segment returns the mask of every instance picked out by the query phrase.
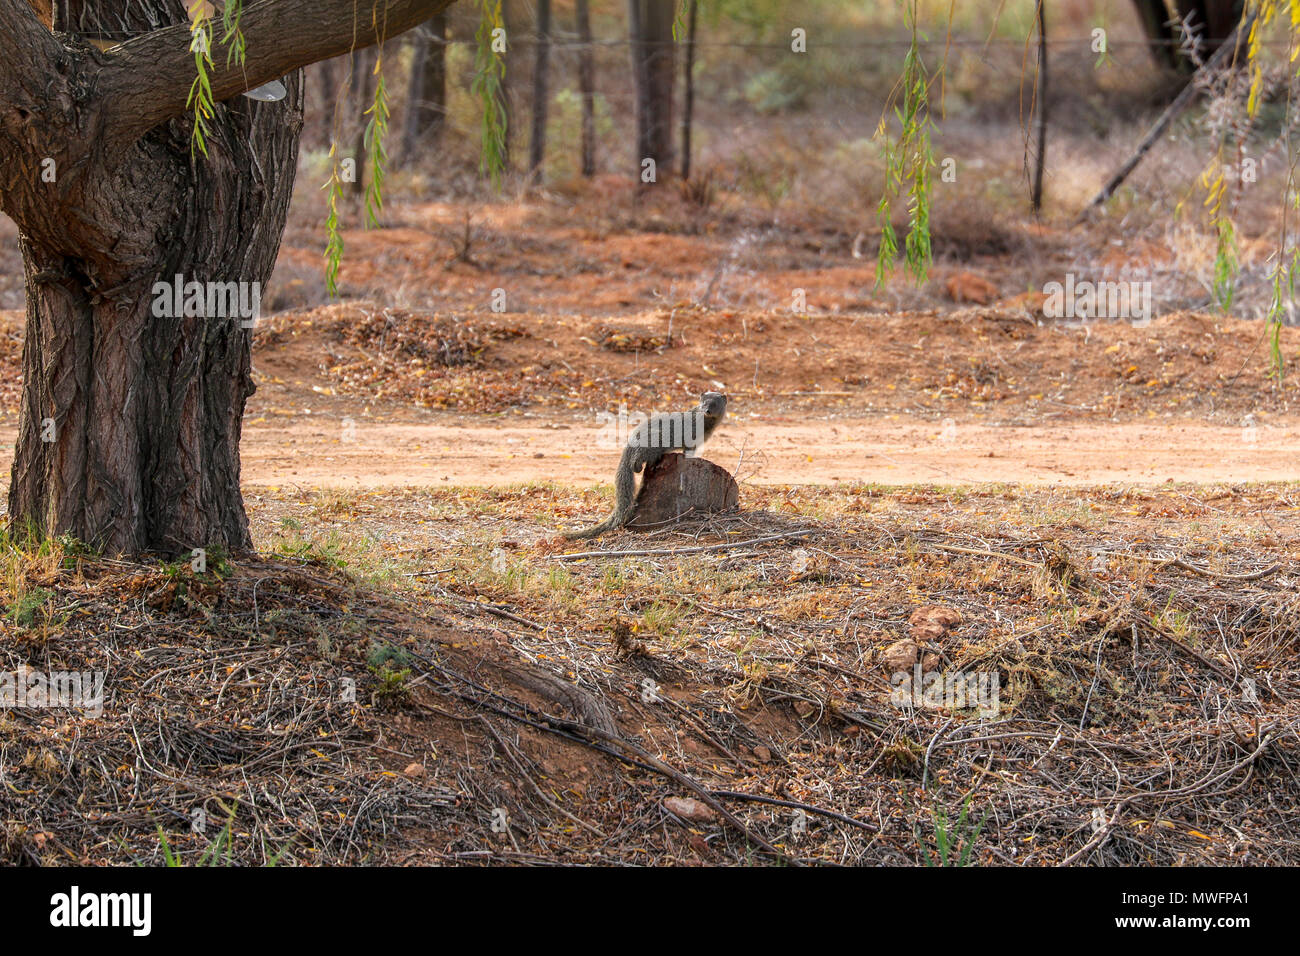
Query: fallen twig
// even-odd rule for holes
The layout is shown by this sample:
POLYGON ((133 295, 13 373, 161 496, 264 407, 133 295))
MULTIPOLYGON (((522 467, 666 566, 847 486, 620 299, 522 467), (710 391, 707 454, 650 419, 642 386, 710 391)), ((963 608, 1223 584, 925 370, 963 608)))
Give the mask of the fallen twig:
POLYGON ((564 561, 584 559, 594 557, 615 557, 674 556, 734 549, 764 543, 791 538, 805 537, 814 533, 816 529, 805 529, 732 542, 726 542, 713 545, 688 547, 677 549, 645 549, 614 551, 592 551, 551 555, 552 559, 564 561))

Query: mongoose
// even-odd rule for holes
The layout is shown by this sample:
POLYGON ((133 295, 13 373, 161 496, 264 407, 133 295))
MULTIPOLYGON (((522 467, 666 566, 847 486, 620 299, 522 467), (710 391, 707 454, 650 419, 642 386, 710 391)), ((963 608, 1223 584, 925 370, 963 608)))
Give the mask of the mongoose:
POLYGON ((728 400, 724 394, 710 391, 703 394, 699 406, 688 411, 656 414, 633 431, 623 451, 615 477, 615 510, 604 522, 585 530, 564 534, 567 539, 591 538, 624 525, 628 519, 634 499, 634 475, 659 462, 667 453, 696 450, 709 439, 725 415, 728 400))

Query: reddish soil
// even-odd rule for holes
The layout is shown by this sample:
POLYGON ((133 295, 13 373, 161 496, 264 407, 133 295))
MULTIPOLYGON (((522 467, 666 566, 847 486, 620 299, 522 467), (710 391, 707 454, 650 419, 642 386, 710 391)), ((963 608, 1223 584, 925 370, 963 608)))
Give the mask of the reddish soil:
MULTIPOLYGON (((1032 294, 971 306, 1009 287, 1010 259, 986 262, 987 270, 938 266, 928 292, 942 309, 890 313, 871 298, 873 270, 829 239, 822 249, 804 233, 793 233, 785 256, 761 269, 708 229, 667 234, 615 221, 581 222, 536 204, 476 208, 467 252, 455 258, 458 207, 430 202, 401 207, 399 227, 349 235, 343 289, 388 284, 381 299, 287 310, 261 322, 253 350, 258 390, 249 405, 243 441, 246 481, 320 486, 608 481, 618 449, 599 446, 597 411, 636 413, 684 407, 706 388, 725 389, 731 398, 730 418, 709 455, 754 482, 966 483, 989 481, 1060 483, 1285 480, 1294 478, 1300 414, 1300 372, 1273 382, 1262 323, 1187 312, 1168 315, 1141 329, 1123 321, 1067 325, 1044 320, 1032 294), (807 289, 809 315, 724 302, 785 301, 791 288, 807 289), (439 308, 397 307, 416 288, 439 308), (489 309, 494 288, 506 289, 506 312, 489 309), (699 306, 712 281, 714 308, 699 306)), ((11 455, 20 382, 21 313, 0 313, 0 442, 11 455)), ((291 228, 272 299, 289 297, 310 280, 292 277, 319 267, 310 229, 291 228)), ((1293 366, 1300 357, 1300 330, 1285 329, 1282 352, 1293 366)))

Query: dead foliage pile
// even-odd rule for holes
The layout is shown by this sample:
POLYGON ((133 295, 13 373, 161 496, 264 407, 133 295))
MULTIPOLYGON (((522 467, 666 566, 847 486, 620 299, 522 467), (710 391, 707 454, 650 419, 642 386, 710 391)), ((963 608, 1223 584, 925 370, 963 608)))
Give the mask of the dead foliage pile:
POLYGON ((533 403, 538 395, 562 396, 570 393, 576 373, 558 363, 507 370, 491 360, 491 348, 496 344, 530 335, 521 327, 496 323, 476 316, 471 318, 351 304, 327 307, 307 315, 286 312, 258 326, 254 348, 276 346, 299 337, 316 341, 325 354, 312 356, 334 393, 422 408, 454 408, 467 413, 494 412, 517 405, 533 403))
POLYGON ((621 328, 605 324, 597 326, 595 344, 605 350, 614 352, 635 353, 657 352, 672 347, 672 340, 666 331, 662 334, 654 334, 638 328, 621 328))

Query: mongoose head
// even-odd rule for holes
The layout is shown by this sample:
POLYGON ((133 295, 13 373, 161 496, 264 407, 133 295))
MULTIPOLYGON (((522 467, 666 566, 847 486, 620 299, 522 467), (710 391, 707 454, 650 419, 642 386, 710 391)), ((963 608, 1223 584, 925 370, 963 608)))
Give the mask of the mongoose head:
POLYGON ((710 418, 719 419, 725 415, 727 404, 726 394, 710 391, 703 394, 701 398, 700 406, 706 416, 710 418))

